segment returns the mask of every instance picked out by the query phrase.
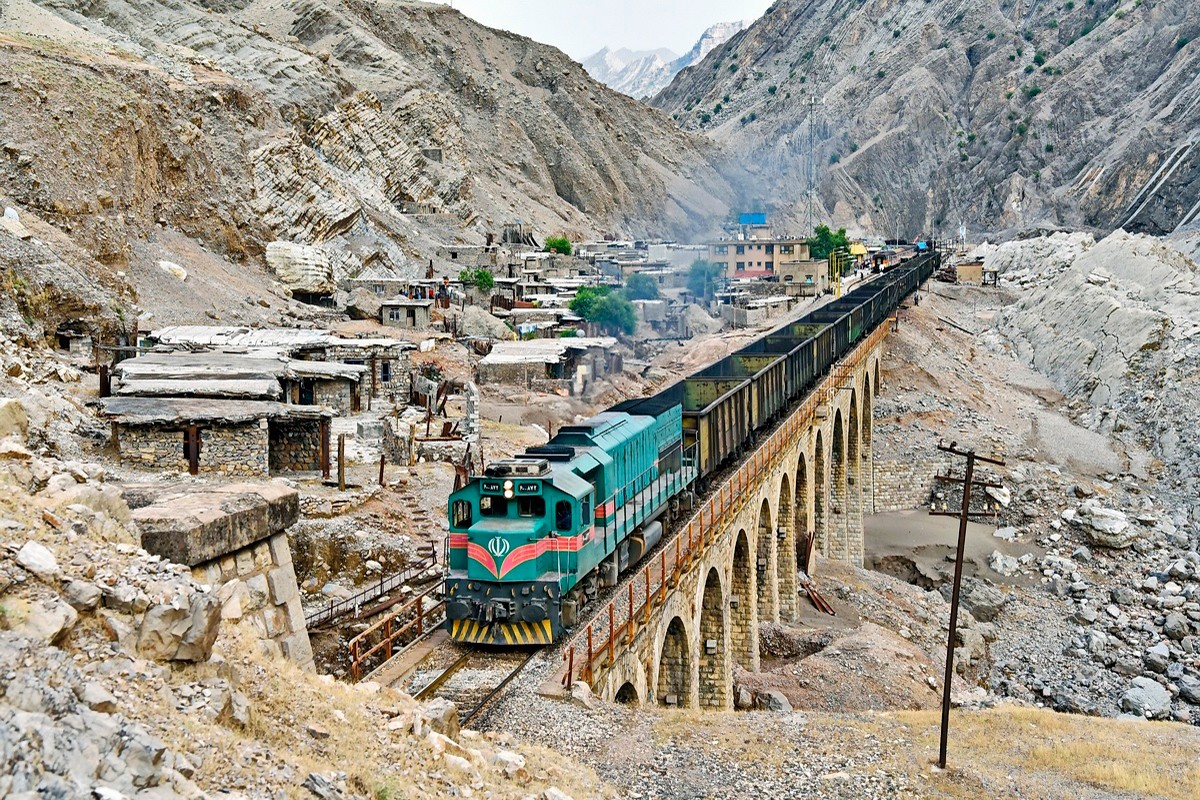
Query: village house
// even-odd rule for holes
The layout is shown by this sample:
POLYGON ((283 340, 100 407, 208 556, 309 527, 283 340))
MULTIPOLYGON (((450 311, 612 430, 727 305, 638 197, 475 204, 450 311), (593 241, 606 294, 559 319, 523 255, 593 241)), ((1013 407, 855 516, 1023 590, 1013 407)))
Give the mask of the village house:
POLYGON ((380 322, 384 325, 391 327, 409 329, 428 329, 431 323, 431 310, 435 301, 431 299, 413 299, 406 297, 395 297, 381 302, 380 313, 380 322))
POLYGON ((624 369, 621 356, 614 351, 616 339, 609 337, 560 337, 511 342, 496 342, 490 353, 481 360, 478 366, 479 383, 484 384, 510 384, 543 391, 564 391, 576 396, 582 395, 595 380, 624 369))

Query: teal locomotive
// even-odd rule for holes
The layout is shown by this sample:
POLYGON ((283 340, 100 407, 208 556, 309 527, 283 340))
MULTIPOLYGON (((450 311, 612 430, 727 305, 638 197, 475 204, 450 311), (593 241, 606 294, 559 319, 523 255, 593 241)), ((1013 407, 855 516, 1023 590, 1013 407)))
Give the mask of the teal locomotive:
POLYGON ((799 401, 832 365, 878 325, 937 268, 939 258, 935 243, 930 250, 848 293, 767 334, 734 353, 650 397, 626 401, 579 424, 564 427, 545 445, 531 448, 519 456, 494 462, 450 496, 445 591, 447 626, 456 641, 507 646, 549 644, 577 622, 580 609, 654 547, 674 514, 688 507, 713 473, 735 460, 799 401))
POLYGON ((446 612, 452 638, 459 641, 503 645, 548 644, 575 621, 579 607, 594 598, 600 588, 616 584, 619 574, 653 547, 662 536, 662 517, 676 510, 697 476, 694 447, 684 448, 681 405, 676 404, 651 415, 609 410, 576 425, 565 426, 545 445, 528 449, 522 456, 492 462, 479 477, 451 495, 446 612))

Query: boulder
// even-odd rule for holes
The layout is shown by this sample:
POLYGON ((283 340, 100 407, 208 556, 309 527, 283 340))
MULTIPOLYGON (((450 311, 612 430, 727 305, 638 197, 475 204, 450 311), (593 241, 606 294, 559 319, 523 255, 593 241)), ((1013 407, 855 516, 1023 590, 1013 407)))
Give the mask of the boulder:
POLYGON ((426 702, 422 706, 422 711, 428 721, 430 730, 455 740, 459 739, 460 729, 458 710, 454 703, 443 698, 435 698, 426 702))
POLYGON ((991 569, 1000 575, 1011 576, 1015 574, 1019 571, 1020 567, 1018 560, 1014 557, 1002 554, 997 549, 988 556, 988 564, 991 569))
POLYGON ((98 606, 102 596, 102 592, 95 584, 80 580, 69 580, 63 588, 63 595, 65 600, 78 611, 92 611, 98 606))
POLYGON ((156 263, 160 270, 171 275, 181 281, 186 281, 188 276, 187 271, 180 265, 167 260, 161 260, 156 263))
POLYGON ((1114 549, 1129 548, 1140 535, 1138 529, 1130 526, 1127 516, 1121 511, 1100 506, 1089 499, 1080 506, 1079 513, 1089 540, 1091 544, 1114 549))
POLYGON ((1176 641, 1180 641, 1190 634, 1190 625, 1187 617, 1180 613, 1176 612, 1172 612, 1166 616, 1163 628, 1164 634, 1169 638, 1176 641))
POLYGON ((787 698, 780 692, 776 690, 766 690, 758 694, 757 701, 758 707, 769 711, 783 713, 790 713, 794 710, 787 698))
POLYGON ((589 709, 595 709, 598 704, 595 696, 586 682, 576 680, 572 682, 570 690, 570 696, 572 700, 589 709))
POLYGON ((1119 701, 1121 709, 1130 713, 1153 719, 1161 719, 1166 717, 1170 714, 1171 700, 1170 694, 1165 688, 1155 681, 1149 678, 1140 676, 1134 678, 1119 701))
POLYGON ((17 563, 25 569, 40 578, 47 580, 57 577, 59 573, 59 568, 55 556, 49 549, 37 542, 30 540, 25 543, 18 552, 16 558, 17 563))
POLYGON ((117 710, 117 700, 112 694, 99 684, 93 682, 85 685, 79 693, 79 699, 87 706, 94 711, 111 714, 117 710))
POLYGON ((78 613, 69 605, 58 597, 52 597, 37 601, 30 604, 27 617, 14 627, 15 631, 30 638, 51 644, 58 644, 67 636, 78 620, 78 613))
POLYGON ((962 601, 973 617, 978 620, 987 622, 994 621, 1007 602, 1005 596, 996 588, 978 580, 971 580, 967 585, 962 596, 962 601))
POLYGON ((999 486, 1001 487, 986 486, 985 493, 993 499, 1002 507, 1007 508, 1011 501, 1011 492, 1007 487, 999 486))
POLYGON ((1170 650, 1168 646, 1165 642, 1161 642, 1149 648, 1144 655, 1143 660, 1147 668, 1154 672, 1161 673, 1165 672, 1170 662, 1171 656, 1170 650))
POLYGON ((181 603, 152 605, 143 616, 137 636, 137 650, 144 657, 165 661, 203 662, 208 660, 218 633, 221 616, 221 603, 211 595, 193 594, 186 606, 181 603))
POLYGON ((10 398, 0 398, 0 439, 12 435, 24 437, 28 428, 28 417, 25 407, 20 401, 10 398))
POLYGON ((356 288, 349 296, 346 307, 346 313, 351 319, 380 321, 381 300, 378 296, 366 289, 356 288))
POLYGON ((1192 675, 1185 674, 1175 681, 1179 691, 1179 695, 1183 700, 1196 705, 1200 705, 1200 679, 1192 675))

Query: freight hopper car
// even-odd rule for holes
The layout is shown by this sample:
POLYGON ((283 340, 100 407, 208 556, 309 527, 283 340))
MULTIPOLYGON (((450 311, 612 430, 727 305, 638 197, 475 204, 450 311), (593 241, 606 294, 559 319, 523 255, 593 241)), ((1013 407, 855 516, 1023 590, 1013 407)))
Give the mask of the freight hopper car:
POLYGON ((712 365, 648 397, 626 401, 578 425, 566 426, 546 445, 532 448, 517 458, 495 462, 450 497, 446 591, 447 627, 457 641, 502 645, 551 643, 576 621, 580 609, 655 546, 672 514, 690 507, 695 493, 720 469, 735 459, 813 387, 835 362, 879 324, 936 269, 937 251, 920 257, 775 330, 712 365))

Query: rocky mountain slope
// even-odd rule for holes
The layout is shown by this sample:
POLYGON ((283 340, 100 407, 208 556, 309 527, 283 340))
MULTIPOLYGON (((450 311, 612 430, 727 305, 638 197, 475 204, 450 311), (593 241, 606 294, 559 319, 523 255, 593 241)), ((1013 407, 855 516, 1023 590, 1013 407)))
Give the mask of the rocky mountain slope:
POLYGON ((758 168, 760 200, 791 221, 806 222, 810 97, 815 98, 814 155, 819 217, 860 229, 915 234, 956 231, 961 220, 971 229, 1014 232, 1044 227, 1111 229, 1119 226, 1151 233, 1169 232, 1200 215, 1200 150, 1195 120, 1200 109, 1200 7, 1193 3, 1095 0, 1062 3, 967 0, 903 3, 892 0, 780 0, 753 27, 680 74, 652 103, 674 115, 684 129, 705 132, 743 155, 758 168))
POLYGON ((646 98, 654 95, 666 87, 677 73, 701 60, 710 52, 749 26, 748 20, 715 24, 707 29, 686 54, 679 56, 664 48, 651 51, 633 51, 623 48, 615 51, 605 47, 582 62, 583 67, 596 80, 631 97, 646 98))
MULTIPOLYGON (((243 264, 255 280, 222 303, 230 320, 270 319, 280 309, 261 274, 266 243, 279 239, 319 246, 348 272, 377 261, 412 273, 441 241, 482 241, 484 233, 519 219, 539 234, 595 235, 607 231, 639 235, 699 233, 726 214, 734 189, 713 142, 679 130, 665 115, 596 83, 559 51, 517 36, 484 28, 445 6, 420 3, 298 0, 217 3, 114 0, 98 3, 14 0, 0 7, 0 196, 17 214, 46 224, 74 249, 69 258, 98 284, 128 282, 137 290, 162 272, 154 266, 162 259, 223 277, 243 264), (257 299, 275 306, 260 314, 257 299)), ((174 296, 207 306, 209 288, 184 283, 174 296)))

